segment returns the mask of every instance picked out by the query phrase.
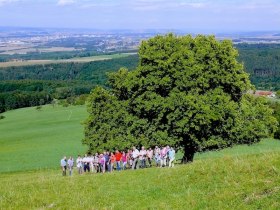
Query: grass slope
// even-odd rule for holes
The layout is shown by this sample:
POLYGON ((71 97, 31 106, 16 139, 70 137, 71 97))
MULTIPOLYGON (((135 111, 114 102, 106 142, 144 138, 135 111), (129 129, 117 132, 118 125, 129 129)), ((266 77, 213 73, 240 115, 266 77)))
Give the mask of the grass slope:
POLYGON ((15 110, 7 112, 3 114, 6 118, 0 121, 0 172, 4 172, 22 170, 27 170, 54 167, 59 161, 62 155, 77 155, 77 154, 85 151, 87 149, 81 144, 81 140, 83 137, 83 127, 81 123, 86 117, 86 111, 84 106, 77 106, 65 107, 48 105, 43 107, 41 111, 36 110, 35 107, 15 110))
MULTIPOLYGON (((76 157, 78 153, 82 154, 86 151, 86 147, 81 144, 81 140, 83 137, 83 127, 81 123, 86 119, 87 114, 85 106, 75 106, 65 107, 48 105, 43 107, 41 111, 36 110, 34 107, 19 109, 7 112, 3 114, 6 118, 0 121, 0 172, 8 172, 30 170, 46 168, 56 168, 62 156, 65 155, 69 156, 72 155, 76 157)), ((244 145, 226 149, 216 152, 208 152, 195 155, 195 160, 233 156, 274 152, 280 152, 280 141, 274 140, 266 140, 250 146, 244 145)), ((179 153, 178 158, 181 158, 179 153)))
POLYGON ((280 194, 280 152, 273 152, 264 154, 225 157, 216 159, 208 159, 198 160, 191 164, 185 165, 180 165, 173 168, 153 168, 133 171, 115 172, 107 174, 84 175, 80 176, 76 174, 71 177, 62 177, 60 171, 56 170, 48 170, 33 172, 25 172, 0 175, 0 209, 280 209, 280 204, 279 200, 280 194))
POLYGON ((109 174, 86 174, 81 176, 76 173, 71 177, 62 177, 59 168, 59 161, 62 155, 75 155, 87 149, 80 144, 83 134, 81 122, 86 118, 85 106, 65 107, 53 107, 49 105, 43 107, 42 111, 38 111, 34 107, 10 111, 4 114, 6 118, 0 121, 0 172, 6 172, 0 174, 0 209, 280 209, 280 141, 267 139, 251 146, 241 145, 215 152, 196 154, 194 163, 186 165, 177 165, 173 168, 151 168, 143 170, 116 172, 109 174), (18 170, 25 171, 21 172, 14 172, 18 170))

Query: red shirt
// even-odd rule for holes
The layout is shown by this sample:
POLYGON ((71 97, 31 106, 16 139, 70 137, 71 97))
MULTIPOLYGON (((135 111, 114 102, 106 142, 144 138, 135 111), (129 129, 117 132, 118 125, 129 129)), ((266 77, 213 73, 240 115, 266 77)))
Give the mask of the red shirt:
POLYGON ((122 157, 122 154, 119 152, 115 154, 116 160, 116 161, 120 161, 122 157))

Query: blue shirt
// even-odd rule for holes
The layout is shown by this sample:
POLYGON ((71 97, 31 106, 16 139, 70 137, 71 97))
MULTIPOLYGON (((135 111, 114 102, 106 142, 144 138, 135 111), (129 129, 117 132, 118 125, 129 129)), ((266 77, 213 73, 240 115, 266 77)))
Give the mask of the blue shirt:
POLYGON ((168 154, 170 159, 176 158, 175 157, 175 150, 172 149, 171 151, 170 149, 168 154))
POLYGON ((61 162, 61 166, 63 167, 67 165, 67 163, 65 159, 62 159, 61 162))

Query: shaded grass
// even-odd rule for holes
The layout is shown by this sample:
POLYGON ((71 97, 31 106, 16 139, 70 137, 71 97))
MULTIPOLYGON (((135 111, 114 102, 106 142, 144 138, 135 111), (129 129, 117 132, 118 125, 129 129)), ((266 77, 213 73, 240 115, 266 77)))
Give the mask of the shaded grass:
POLYGON ((0 175, 0 209, 46 209, 50 208, 57 209, 280 209, 279 199, 280 193, 280 152, 272 152, 264 154, 235 156, 212 159, 204 159, 198 160, 191 164, 185 165, 180 165, 173 168, 153 168, 142 170, 120 172, 116 172, 109 174, 80 175, 75 174, 71 177, 62 177, 59 170, 45 170, 33 172, 25 172, 6 174, 0 175))

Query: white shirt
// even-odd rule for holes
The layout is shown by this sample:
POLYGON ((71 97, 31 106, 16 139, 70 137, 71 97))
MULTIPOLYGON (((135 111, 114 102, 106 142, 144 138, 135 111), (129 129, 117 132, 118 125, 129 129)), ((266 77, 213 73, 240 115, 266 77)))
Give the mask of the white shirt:
POLYGON ((81 158, 77 158, 76 163, 78 168, 82 167, 82 165, 83 159, 81 158))
POLYGON ((147 153, 146 150, 140 150, 139 157, 140 160, 144 159, 144 155, 145 157, 147 153))
POLYGON ((89 163, 90 161, 88 157, 84 157, 83 160, 84 163, 89 163))
POLYGON ((136 148, 132 153, 132 156, 134 159, 138 157, 139 156, 139 152, 136 148))

